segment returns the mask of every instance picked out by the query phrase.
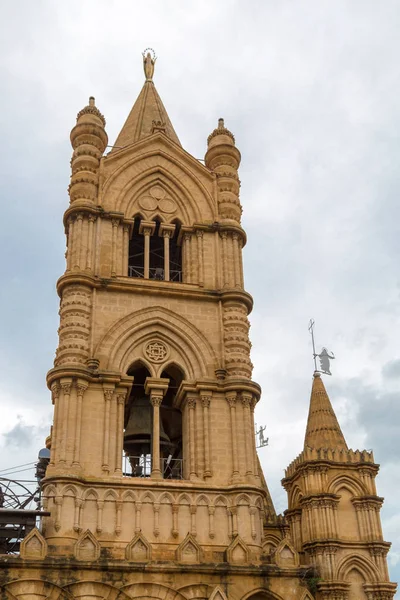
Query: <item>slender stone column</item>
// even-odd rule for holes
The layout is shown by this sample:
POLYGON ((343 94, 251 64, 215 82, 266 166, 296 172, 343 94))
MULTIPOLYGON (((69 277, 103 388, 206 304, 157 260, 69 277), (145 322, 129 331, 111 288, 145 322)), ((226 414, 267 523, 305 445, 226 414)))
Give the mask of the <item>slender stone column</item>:
POLYGON ((156 225, 155 222, 140 221, 139 231, 144 237, 144 278, 149 280, 150 270, 150 237, 153 233, 156 225))
POLYGON ((88 221, 84 214, 83 216, 81 228, 80 253, 79 260, 80 269, 83 270, 86 268, 86 258, 88 246, 88 221))
POLYGON ((145 279, 149 279, 150 260, 150 231, 146 228, 143 233, 144 237, 144 277, 145 279))
POLYGON ((169 379, 163 378, 154 378, 148 377, 145 382, 145 393, 150 396, 150 402, 153 407, 153 419, 152 442, 152 462, 151 479, 162 479, 162 472, 160 466, 160 408, 164 394, 168 388, 169 383, 169 379))
POLYGON ((253 466, 253 472, 255 477, 259 479, 258 460, 256 445, 255 435, 254 420, 254 413, 255 407, 257 402, 255 398, 253 398, 250 406, 251 410, 250 421, 252 436, 252 446, 254 459, 253 466))
POLYGON ((61 517, 62 507, 63 497, 59 495, 58 495, 54 497, 54 501, 56 508, 55 522, 54 527, 56 531, 59 531, 61 527, 61 517))
POLYGON ((114 392, 113 388, 107 388, 103 390, 105 403, 104 410, 104 418, 103 441, 103 464, 102 466, 103 470, 108 471, 110 467, 109 462, 109 456, 110 434, 110 423, 111 403, 113 396, 114 392))
POLYGON ((102 525, 102 521, 104 505, 104 501, 100 500, 97 500, 97 521, 96 532, 101 533, 103 528, 102 525))
POLYGON ((198 282, 200 286, 204 287, 204 266, 203 243, 203 236, 204 232, 201 230, 197 230, 196 233, 197 240, 198 260, 198 282))
POLYGON ((141 530, 141 513, 142 503, 140 502, 136 502, 135 505, 135 533, 139 533, 141 530))
POLYGON ((200 394, 201 402, 203 410, 203 432, 204 454, 204 478, 206 479, 212 477, 211 460, 210 438, 209 431, 209 410, 212 394, 212 392, 201 391, 200 394))
POLYGON ((188 397, 187 404, 189 411, 189 453, 190 465, 189 480, 195 480, 197 476, 196 468, 195 445, 195 417, 196 399, 192 397, 188 397))
POLYGON ((117 274, 117 263, 116 259, 117 253, 117 233, 119 225, 119 220, 117 219, 112 219, 112 259, 111 276, 116 278, 117 274))
POLYGON ((121 501, 117 501, 116 504, 116 524, 115 531, 116 535, 120 535, 120 534, 122 530, 121 524, 122 512, 123 502, 121 501))
POLYGON ((225 230, 221 232, 222 244, 222 253, 223 275, 223 287, 225 288, 229 287, 229 278, 227 254, 228 254, 227 245, 227 240, 228 234, 225 230))
POLYGON ((88 243, 86 261, 86 270, 90 271, 92 270, 93 256, 94 252, 93 243, 94 228, 94 224, 96 220, 96 215, 89 215, 88 222, 88 243))
POLYGON ((161 503, 157 502, 153 504, 154 518, 154 524, 153 533, 155 537, 158 537, 160 532, 159 527, 159 518, 160 504, 161 503))
POLYGON ((125 224, 124 223, 123 230, 123 241, 122 264, 122 269, 121 271, 122 275, 127 276, 128 274, 128 270, 129 242, 129 225, 125 224))
POLYGON ((172 521, 173 519, 172 528, 172 536, 176 538, 179 534, 178 526, 178 522, 179 504, 175 503, 173 504, 172 505, 172 521))
POLYGON ((237 508, 238 507, 234 506, 230 508, 230 512, 232 517, 232 536, 235 537, 238 535, 238 525, 237 508))
POLYGON ((62 440, 60 456, 60 462, 66 463, 68 429, 69 407, 71 390, 72 384, 72 379, 61 379, 61 386, 63 393, 63 413, 62 422, 63 420, 62 429, 62 440))
POLYGON ((215 536, 214 525, 214 521, 215 507, 213 506, 208 506, 209 522, 209 536, 212 540, 215 536))
POLYGON ((54 426, 52 427, 51 438, 51 455, 50 464, 54 465, 58 459, 60 434, 60 404, 59 400, 60 396, 60 392, 61 386, 57 383, 55 383, 51 386, 52 398, 54 406, 54 426))
POLYGON ((241 400, 243 408, 244 417, 243 428, 244 426, 245 444, 246 468, 246 475, 249 479, 253 477, 253 469, 254 455, 252 447, 252 443, 253 441, 252 437, 251 416, 251 412, 250 408, 252 399, 252 395, 248 393, 241 393, 241 400))
POLYGON ((232 481, 236 481, 239 479, 238 460, 237 434, 236 419, 236 404, 237 392, 227 392, 225 396, 230 408, 231 433, 232 447, 232 465, 233 463, 232 481))
POLYGON ((251 535, 254 540, 256 537, 256 531, 255 518, 256 512, 257 510, 255 506, 250 506, 249 509, 251 525, 251 535))
POLYGON ((88 386, 87 382, 82 380, 78 380, 76 389, 77 391, 77 406, 76 411, 75 434, 75 442, 74 449, 73 466, 80 466, 80 456, 81 436, 82 414, 82 407, 83 397, 86 390, 88 386))
POLYGON ((191 504, 190 506, 191 522, 191 534, 195 537, 197 536, 196 519, 197 508, 195 504, 191 504))
POLYGON ((83 505, 83 500, 80 498, 75 498, 75 508, 74 521, 74 525, 73 527, 74 531, 79 532, 81 531, 80 520, 81 522, 81 509, 83 505))
POLYGON ((115 470, 115 475, 122 475, 122 466, 121 466, 123 454, 123 426, 124 410, 127 392, 125 391, 117 393, 117 420, 116 443, 115 470))
POLYGON ((67 240, 66 265, 66 270, 69 271, 72 269, 74 264, 73 259, 73 235, 74 221, 72 217, 69 217, 67 222, 68 226, 67 234, 68 234, 67 240))
POLYGON ((170 278, 170 252, 169 254, 170 245, 169 247, 170 241, 170 237, 169 232, 165 231, 164 232, 163 236, 164 242, 164 280, 169 282, 170 278))
POLYGON ((74 269, 78 270, 81 268, 80 259, 81 250, 82 242, 82 229, 83 217, 82 213, 79 213, 76 218, 74 229, 74 262, 75 260, 74 269))
POLYGON ((244 243, 242 238, 240 238, 238 242, 238 246, 239 250, 238 251, 239 264, 240 274, 240 284, 243 289, 244 286, 244 275, 243 266, 242 251, 243 245, 244 243))
POLYGON ((152 443, 152 464, 151 477, 155 479, 161 479, 162 475, 160 465, 160 408, 162 401, 162 395, 158 395, 154 393, 151 393, 150 401, 153 407, 153 420, 152 443))
POLYGON ((159 235, 163 237, 164 243, 164 280, 169 282, 170 278, 170 240, 172 237, 175 229, 175 225, 161 224, 159 230, 159 235))
POLYGON ((185 283, 192 283, 192 277, 191 275, 192 271, 191 240, 191 234, 188 232, 184 232, 184 257, 185 267, 184 271, 185 279, 185 283))

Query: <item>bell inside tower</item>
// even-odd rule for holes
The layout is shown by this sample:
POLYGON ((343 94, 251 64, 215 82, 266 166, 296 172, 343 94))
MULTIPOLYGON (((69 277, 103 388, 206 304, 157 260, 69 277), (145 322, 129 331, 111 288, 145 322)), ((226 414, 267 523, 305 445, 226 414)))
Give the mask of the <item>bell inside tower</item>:
MULTIPOLYGON (((152 457, 154 424, 153 419, 153 407, 145 390, 146 379, 151 376, 146 366, 138 360, 129 370, 127 374, 134 377, 131 393, 125 409, 124 428, 124 453, 128 460, 132 477, 149 477, 154 466, 152 457)), ((173 407, 176 394, 184 375, 180 368, 175 365, 171 365, 162 372, 162 378, 169 379, 169 384, 160 408, 159 445, 160 469, 164 478, 181 479, 183 470, 182 441, 182 418, 180 410, 173 407)))

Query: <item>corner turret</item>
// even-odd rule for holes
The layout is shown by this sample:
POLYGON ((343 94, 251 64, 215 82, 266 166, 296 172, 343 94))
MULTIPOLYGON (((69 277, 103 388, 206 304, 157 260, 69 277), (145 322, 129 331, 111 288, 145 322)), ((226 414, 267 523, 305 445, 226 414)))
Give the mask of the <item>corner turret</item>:
POLYGON ((208 168, 214 172, 217 178, 218 194, 218 206, 220 218, 234 221, 240 224, 242 210, 239 198, 240 181, 238 175, 238 170, 241 159, 240 151, 236 148, 234 135, 225 127, 223 118, 218 119, 218 126, 208 137, 208 148, 205 157, 205 163, 208 168))
POLYGON ((84 205, 90 203, 96 203, 98 187, 99 169, 100 159, 104 152, 108 142, 108 138, 105 129, 106 122, 104 117, 95 105, 95 97, 89 97, 89 104, 80 111, 77 115, 77 123, 71 132, 70 136, 71 144, 74 150, 71 162, 71 171, 72 169, 71 182, 69 188, 70 202, 76 205, 84 205))
POLYGON ((341 598, 349 600, 392 598, 397 586, 389 582, 386 555, 391 545, 383 540, 379 511, 384 499, 376 495, 375 478, 380 467, 374 461, 372 452, 350 450, 347 445, 319 372, 315 372, 313 382, 303 451, 287 468, 282 483, 288 494, 288 509, 285 514, 296 550, 302 555, 305 563, 313 565, 317 574, 319 598, 330 600, 341 598))

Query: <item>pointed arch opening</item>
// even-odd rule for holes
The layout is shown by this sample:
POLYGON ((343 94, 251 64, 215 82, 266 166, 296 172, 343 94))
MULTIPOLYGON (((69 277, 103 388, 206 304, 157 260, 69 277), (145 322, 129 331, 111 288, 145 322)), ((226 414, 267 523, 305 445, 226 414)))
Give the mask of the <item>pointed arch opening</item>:
MULTIPOLYGON (((129 398, 126 404, 124 420, 124 451, 125 455, 124 474, 134 477, 150 477, 153 468, 152 457, 154 425, 153 421, 154 411, 149 397, 146 393, 146 378, 153 376, 149 369, 142 360, 136 360, 126 373, 134 378, 129 398)), ((164 369, 160 376, 169 380, 169 385, 160 407, 159 442, 160 467, 163 478, 172 479, 182 479, 183 467, 182 438, 182 416, 180 410, 174 407, 174 400, 178 389, 185 376, 183 369, 174 363, 170 363, 164 369)))
POLYGON ((142 215, 138 214, 133 217, 134 221, 132 236, 129 242, 128 261, 128 276, 131 277, 144 278, 144 237, 140 233, 140 223, 142 219, 142 215))
POLYGON ((178 282, 182 282, 182 255, 180 243, 181 222, 177 219, 170 223, 164 223, 161 217, 157 214, 150 221, 146 221, 141 214, 136 214, 133 218, 132 236, 129 242, 128 259, 128 277, 178 282))

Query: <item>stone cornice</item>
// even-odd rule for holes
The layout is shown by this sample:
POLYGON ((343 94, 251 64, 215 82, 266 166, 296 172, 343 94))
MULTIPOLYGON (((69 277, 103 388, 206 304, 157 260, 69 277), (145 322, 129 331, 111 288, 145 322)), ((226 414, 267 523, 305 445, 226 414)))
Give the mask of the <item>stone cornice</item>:
POLYGON ((117 211, 106 211, 100 206, 96 206, 92 203, 88 202, 73 202, 65 212, 63 218, 63 223, 65 228, 67 227, 68 219, 80 213, 97 216, 107 220, 118 219, 121 223, 126 224, 133 228, 134 220, 130 218, 125 217, 124 213, 117 211))
POLYGON ((254 381, 243 378, 234 379, 218 380, 198 380, 195 382, 183 381, 178 389, 174 403, 174 406, 178 408, 184 403, 185 399, 188 394, 200 394, 203 390, 222 393, 232 391, 241 393, 246 392, 252 395, 256 404, 259 400, 261 395, 261 387, 254 381))
MULTIPOLYGON (((305 571, 304 567, 282 569, 275 565, 268 564, 256 565, 236 565, 225 562, 209 564, 185 564, 173 561, 162 563, 162 573, 180 574, 187 573, 188 575, 197 574, 215 575, 220 576, 228 574, 240 577, 244 574, 259 577, 274 577, 285 578, 302 577, 305 571)), ((22 561, 19 556, 11 555, 1 555, 0 560, 0 568, 8 578, 11 569, 23 569, 27 572, 32 569, 35 574, 38 567, 37 561, 22 561), (2 569, 3 565, 7 569, 2 569)), ((39 562, 42 570, 58 569, 56 571, 71 571, 71 562, 64 557, 56 558, 47 557, 39 562)), ((126 574, 127 568, 127 560, 107 559, 107 571, 117 573, 126 574)), ((93 561, 87 561, 79 560, 79 569, 103 573, 105 565, 103 560, 93 561)), ((147 562, 145 566, 145 572, 160 575, 160 564, 156 562, 147 562)), ((129 562, 129 573, 144 573, 143 563, 129 562)), ((0 577, 0 585, 5 581, 0 577)))
POLYGON ((307 552, 316 551, 320 548, 322 550, 327 547, 335 547, 343 549, 365 549, 383 547, 387 552, 390 547, 391 543, 380 540, 356 541, 346 540, 342 540, 338 538, 325 538, 319 540, 304 542, 303 545, 303 550, 307 552))
POLYGON ((285 471, 285 476, 282 481, 282 485, 288 485, 297 477, 309 469, 315 469, 319 467, 328 468, 345 468, 351 470, 368 470, 373 477, 379 472, 379 465, 374 463, 373 452, 359 451, 348 450, 348 451, 336 453, 330 451, 329 456, 322 456, 319 458, 315 458, 308 455, 307 451, 303 451, 289 466, 285 471))
POLYGON ((150 280, 138 279, 126 276, 122 276, 110 278, 100 278, 96 276, 88 274, 82 271, 70 271, 61 276, 57 282, 57 291, 60 297, 65 286, 72 284, 77 285, 85 285, 89 287, 98 289, 107 288, 108 290, 132 293, 159 295, 171 297, 178 296, 187 300, 194 299, 198 300, 216 302, 234 301, 243 303, 247 308, 249 315, 253 307, 253 300, 250 294, 240 289, 224 290, 225 291, 202 288, 195 284, 178 283, 155 280, 150 280))
POLYGON ((42 480, 44 485, 54 483, 67 484, 72 482, 84 486, 89 485, 109 489, 111 484, 114 489, 124 492, 128 489, 139 491, 149 489, 156 490, 160 492, 167 491, 171 492, 175 491, 180 493, 184 490, 202 493, 205 491, 217 495, 223 494, 232 497, 236 497, 244 493, 251 494, 256 494, 264 497, 265 493, 263 488, 247 482, 238 482, 225 486, 215 485, 207 481, 174 480, 166 479, 157 480, 140 478, 124 477, 116 478, 115 475, 102 475, 100 478, 95 476, 86 478, 73 473, 66 475, 65 472, 59 475, 51 475, 42 480))
POLYGON ((81 365, 74 366, 66 366, 54 367, 53 369, 49 370, 46 376, 46 382, 49 389, 51 389, 51 387, 54 382, 66 377, 78 379, 78 378, 90 383, 108 383, 113 384, 116 386, 125 388, 129 391, 133 382, 134 377, 114 372, 100 371, 92 372, 94 371, 81 365))

